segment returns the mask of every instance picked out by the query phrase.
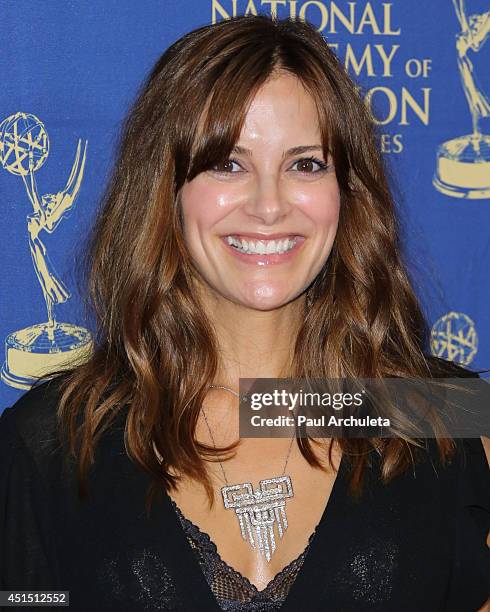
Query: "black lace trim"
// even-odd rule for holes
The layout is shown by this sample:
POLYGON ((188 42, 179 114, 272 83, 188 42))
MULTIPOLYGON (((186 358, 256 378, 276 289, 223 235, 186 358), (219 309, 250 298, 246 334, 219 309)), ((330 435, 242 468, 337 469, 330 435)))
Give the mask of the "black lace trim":
POLYGON ((304 560, 307 554, 317 530, 318 525, 310 535, 305 550, 290 562, 271 579, 264 588, 260 590, 245 576, 231 566, 221 558, 216 545, 208 534, 202 530, 184 515, 174 500, 170 498, 171 503, 179 518, 187 535, 191 538, 198 544, 200 549, 208 553, 225 569, 227 573, 231 574, 249 590, 256 596, 266 597, 270 597, 270 592, 276 590, 277 584, 281 582, 283 578, 291 573, 293 569, 298 571, 304 560))

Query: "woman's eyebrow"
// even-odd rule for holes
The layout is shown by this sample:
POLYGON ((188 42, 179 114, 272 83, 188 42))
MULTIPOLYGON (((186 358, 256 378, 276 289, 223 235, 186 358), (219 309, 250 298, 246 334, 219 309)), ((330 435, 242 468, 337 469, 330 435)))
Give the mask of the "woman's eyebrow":
MULTIPOLYGON (((318 144, 319 145, 306 145, 293 147, 287 150, 283 155, 283 157, 286 157, 305 153, 318 150, 322 151, 323 150, 322 146, 318 144)), ((235 145, 232 150, 232 153, 245 155, 251 157, 252 155, 252 150, 242 147, 238 145, 235 145)))

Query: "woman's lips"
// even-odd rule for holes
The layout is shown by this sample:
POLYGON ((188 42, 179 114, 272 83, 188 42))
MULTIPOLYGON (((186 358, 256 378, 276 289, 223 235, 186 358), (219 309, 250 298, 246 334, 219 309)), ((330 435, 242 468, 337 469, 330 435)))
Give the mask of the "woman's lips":
POLYGON ((287 262, 294 258, 301 248, 305 240, 304 236, 296 236, 296 242, 293 248, 283 253, 250 254, 240 252, 234 247, 227 242, 226 237, 221 237, 222 242, 230 253, 239 261, 254 265, 273 265, 287 262))

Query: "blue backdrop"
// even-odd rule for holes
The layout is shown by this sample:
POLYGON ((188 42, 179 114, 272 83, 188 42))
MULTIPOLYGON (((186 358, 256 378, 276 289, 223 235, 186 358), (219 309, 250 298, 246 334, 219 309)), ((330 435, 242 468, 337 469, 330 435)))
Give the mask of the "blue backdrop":
POLYGON ((70 356, 81 356, 90 346, 89 324, 84 320, 74 275, 75 254, 89 227, 114 158, 114 144, 123 119, 141 81, 164 50, 181 35, 198 26, 250 11, 309 20, 320 30, 357 82, 379 128, 379 144, 386 158, 403 226, 403 236, 416 289, 432 327, 431 352, 472 368, 490 368, 489 278, 487 264, 490 259, 490 6, 488 0, 435 0, 425 3, 308 0, 103 0, 51 0, 47 2, 4 0, 0 4, 2 35, 0 106, 0 212, 1 225, 0 330, 1 356, 0 411, 15 401, 32 382, 32 376, 70 356))

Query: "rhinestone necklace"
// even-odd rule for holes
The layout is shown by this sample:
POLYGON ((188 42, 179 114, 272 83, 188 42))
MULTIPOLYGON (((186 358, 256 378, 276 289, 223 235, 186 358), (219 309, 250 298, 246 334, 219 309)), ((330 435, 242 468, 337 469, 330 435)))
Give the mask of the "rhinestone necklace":
MULTIPOLYGON (((276 551, 275 524, 280 538, 282 538, 288 526, 285 508, 286 504, 286 499, 294 496, 290 476, 285 474, 295 435, 293 433, 281 476, 261 480, 258 487, 255 491, 251 482, 230 485, 227 478, 222 462, 218 459, 226 485, 220 488, 225 509, 234 509, 238 519, 242 538, 249 543, 252 548, 256 549, 270 562, 272 555, 276 551)), ((202 412, 213 444, 216 450, 216 444, 203 407, 202 412)), ((239 398, 240 394, 228 387, 221 385, 209 385, 210 388, 219 388, 229 391, 239 398)))

